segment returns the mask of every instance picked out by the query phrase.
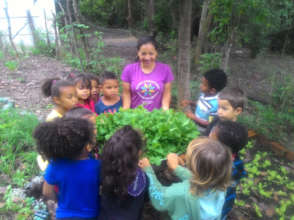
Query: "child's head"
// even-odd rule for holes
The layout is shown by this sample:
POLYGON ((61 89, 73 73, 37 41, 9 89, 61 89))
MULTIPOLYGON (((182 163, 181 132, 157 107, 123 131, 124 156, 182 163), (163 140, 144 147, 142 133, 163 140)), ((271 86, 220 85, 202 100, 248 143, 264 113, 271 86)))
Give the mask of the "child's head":
POLYGON ((49 122, 44 122, 37 126, 35 130, 33 135, 36 140, 37 144, 37 149, 39 153, 49 160, 52 159, 64 158, 71 159, 76 159, 85 151, 91 151, 93 143, 93 138, 94 134, 93 129, 93 125, 89 121, 84 119, 70 118, 58 118, 53 121, 49 122))
POLYGON ((227 88, 220 92, 218 99, 218 115, 221 120, 227 120, 236 121, 238 116, 243 112, 244 106, 246 99, 246 97, 241 89, 237 88, 227 88))
POLYGON ((192 193, 198 195, 208 190, 225 190, 230 181, 232 165, 232 156, 230 150, 225 146, 219 142, 208 138, 197 138, 190 142, 187 149, 186 158, 187 167, 192 171, 193 176, 191 180, 191 189, 192 193))
POLYGON ((74 107, 77 103, 77 100, 76 91, 73 83, 69 82, 70 81, 61 80, 58 78, 51 78, 53 79, 48 79, 44 82, 42 86, 42 90, 43 94, 47 97, 52 97, 53 102, 58 106, 62 108, 65 112, 69 110, 74 107))
POLYGON ((238 154, 239 151, 244 147, 245 147, 248 141, 248 132, 246 128, 241 124, 240 123, 226 120, 227 121, 219 121, 216 126, 215 125, 209 136, 210 137, 219 141, 230 148, 233 154, 238 154))
POLYGON ((103 178, 102 185, 102 192, 113 194, 120 197, 127 195, 128 190, 128 186, 134 181, 138 167, 138 161, 144 145, 144 141, 142 139, 141 134, 130 126, 124 126, 124 127, 116 131, 114 135, 107 141, 103 148, 102 157, 102 174, 103 178))
POLYGON ((200 88, 201 92, 202 92, 207 95, 213 95, 217 93, 223 89, 226 86, 227 82, 227 78, 226 74, 223 70, 219 69, 213 69, 204 73, 203 78, 202 76, 200 88))
POLYGON ((96 114, 91 111, 88 109, 81 107, 77 106, 68 111, 64 116, 66 118, 81 118, 89 120, 93 125, 94 127, 94 132, 95 136, 97 134, 96 121, 96 114))
POLYGON ((99 87, 100 85, 98 76, 91 74, 87 74, 88 78, 90 79, 91 85, 91 97, 93 97, 98 96, 100 91, 99 87))
POLYGON ((75 76, 74 82, 77 94, 77 97, 79 101, 85 101, 89 99, 91 94, 91 81, 86 75, 82 74, 75 76))
POLYGON ((110 99, 119 95, 119 82, 115 73, 109 72, 104 72, 101 77, 100 79, 101 85, 101 92, 105 98, 109 98, 110 99))

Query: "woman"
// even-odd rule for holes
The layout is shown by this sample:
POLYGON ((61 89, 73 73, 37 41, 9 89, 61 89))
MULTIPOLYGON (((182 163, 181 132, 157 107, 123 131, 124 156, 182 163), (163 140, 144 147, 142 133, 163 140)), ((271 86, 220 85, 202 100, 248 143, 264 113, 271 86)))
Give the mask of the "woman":
POLYGON ((139 40, 137 46, 137 62, 130 64, 126 65, 123 71, 121 78, 123 82, 123 108, 126 109, 131 108, 135 108, 140 105, 143 105, 147 110, 151 111, 154 109, 161 109, 168 110, 170 105, 171 97, 171 83, 174 79, 171 69, 168 65, 156 61, 157 55, 157 48, 155 40, 151 37, 145 37, 140 39, 139 40))

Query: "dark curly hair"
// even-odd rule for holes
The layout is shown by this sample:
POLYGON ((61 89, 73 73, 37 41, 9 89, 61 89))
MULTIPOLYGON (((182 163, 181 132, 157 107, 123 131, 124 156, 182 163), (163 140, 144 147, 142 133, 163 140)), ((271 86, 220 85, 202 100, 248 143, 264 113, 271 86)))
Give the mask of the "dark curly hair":
POLYGON ((241 124, 240 123, 226 120, 227 121, 222 121, 220 120, 214 128, 214 131, 219 141, 230 148, 233 154, 238 154, 239 151, 244 147, 245 147, 248 142, 248 132, 246 128, 241 124))
POLYGON ((102 166, 101 170, 102 180, 102 193, 114 195, 122 198, 128 196, 128 187, 134 180, 136 176, 136 172, 138 167, 139 155, 139 151, 143 148, 144 144, 140 133, 132 128, 133 127, 127 125, 120 129, 108 140, 104 146, 102 154, 102 166))
POLYGON ((36 140, 37 146, 37 151, 43 156, 47 159, 56 159, 61 158, 74 159, 78 157, 82 152, 82 151, 88 144, 92 145, 93 143, 94 130, 93 126, 89 121, 85 119, 71 118, 59 118, 49 122, 44 122, 38 125, 34 132, 33 136, 36 140))
POLYGON ((73 80, 75 86, 79 83, 81 83, 81 86, 91 90, 91 80, 89 76, 84 74, 80 74, 76 76, 73 80))
POLYGON ((60 93, 61 89, 65 87, 69 87, 74 86, 72 82, 64 80, 62 80, 59 78, 50 78, 45 80, 41 87, 42 93, 43 93, 45 97, 60 97, 60 93))
POLYGON ((227 76, 225 72, 223 70, 219 69, 212 69, 204 73, 204 77, 208 82, 208 84, 211 89, 214 88, 216 91, 217 92, 221 91, 226 85, 227 83, 227 76))
POLYGON ((90 73, 85 75, 90 79, 91 80, 97 81, 95 82, 99 85, 100 84, 99 77, 97 75, 91 74, 90 73))
POLYGON ((99 77, 101 78, 99 78, 102 85, 103 85, 103 83, 107 80, 118 80, 118 78, 115 73, 107 71, 106 71, 99 77))
POLYGON ((220 100, 227 100, 235 110, 237 108, 240 107, 243 111, 246 101, 246 96, 243 91, 239 88, 226 88, 220 92, 219 97, 220 100))
POLYGON ((64 117, 67 118, 81 118, 93 115, 94 114, 96 114, 88 109, 78 106, 75 107, 74 107, 65 113, 64 117))

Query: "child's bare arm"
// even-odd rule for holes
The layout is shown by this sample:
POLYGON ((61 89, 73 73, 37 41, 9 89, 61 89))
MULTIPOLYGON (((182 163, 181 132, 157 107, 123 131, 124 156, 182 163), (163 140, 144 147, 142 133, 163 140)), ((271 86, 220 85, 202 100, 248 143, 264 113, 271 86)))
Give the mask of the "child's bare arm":
POLYGON ((57 201, 57 197, 55 192, 54 189, 54 185, 48 184, 45 180, 44 182, 42 192, 42 193, 45 197, 46 199, 50 200, 57 201))
POLYGON ((191 112, 187 112, 185 113, 187 117, 193 120, 197 123, 203 126, 208 126, 209 122, 199 118, 194 114, 191 112))

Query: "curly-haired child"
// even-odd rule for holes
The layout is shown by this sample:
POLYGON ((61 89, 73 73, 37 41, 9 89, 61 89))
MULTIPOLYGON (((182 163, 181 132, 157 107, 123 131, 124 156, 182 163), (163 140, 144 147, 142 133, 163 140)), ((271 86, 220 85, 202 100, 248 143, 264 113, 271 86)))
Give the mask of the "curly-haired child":
POLYGON ((38 152, 50 161, 44 176, 43 194, 46 198, 57 201, 58 205, 56 212, 56 218, 61 220, 68 219, 85 219, 89 220, 96 219, 99 213, 99 195, 100 173, 100 161, 89 158, 88 154, 92 149, 94 130, 93 126, 87 119, 63 118, 53 120, 55 121, 41 123, 36 129, 33 136, 36 140, 38 152), (57 196, 54 188, 57 185, 59 190, 57 196))
POLYGON ((183 181, 179 183, 175 183, 168 187, 163 187, 158 180, 147 158, 142 159, 139 164, 145 171, 150 181, 149 192, 150 199, 154 208, 160 211, 167 211, 172 220, 177 220, 181 219, 186 220, 198 219, 202 220, 207 219, 220 219, 225 197, 225 191, 230 180, 232 161, 230 150, 219 142, 206 138, 199 138, 190 142, 187 149, 186 157, 187 169, 179 165, 180 159, 177 155, 172 153, 167 156, 167 166, 183 181))
POLYGON ((117 131, 104 146, 102 154, 102 168, 101 175, 102 179, 101 210, 99 220, 110 220, 114 219, 127 220, 140 220, 141 218, 144 202, 148 193, 148 180, 146 175, 138 166, 139 157, 140 157, 144 143, 139 132, 135 130, 130 126, 125 126, 117 131))

